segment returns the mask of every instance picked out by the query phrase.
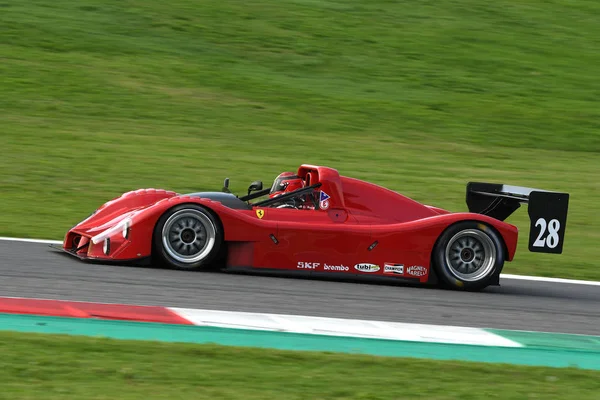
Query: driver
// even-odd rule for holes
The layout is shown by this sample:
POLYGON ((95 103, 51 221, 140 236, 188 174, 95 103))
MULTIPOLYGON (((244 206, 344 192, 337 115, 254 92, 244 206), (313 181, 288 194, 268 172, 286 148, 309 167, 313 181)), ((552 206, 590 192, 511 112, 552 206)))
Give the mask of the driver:
MULTIPOLYGON (((269 195, 270 199, 305 187, 305 181, 293 172, 284 172, 277 176, 271 188, 269 195)), ((304 208, 304 199, 300 198, 290 198, 286 199, 274 206, 278 208, 304 208)))

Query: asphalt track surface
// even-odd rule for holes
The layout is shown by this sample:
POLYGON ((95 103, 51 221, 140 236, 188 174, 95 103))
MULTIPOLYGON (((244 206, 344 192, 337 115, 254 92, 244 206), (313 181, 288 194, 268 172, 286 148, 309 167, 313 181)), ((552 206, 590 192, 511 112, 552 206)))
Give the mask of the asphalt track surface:
POLYGON ((39 298, 179 307, 363 319, 417 323, 600 335, 600 286, 507 279, 502 279, 500 287, 491 287, 478 294, 394 284, 380 284, 251 275, 216 272, 192 272, 150 268, 140 268, 83 263, 72 257, 49 248, 47 244, 23 242, 0 241, 0 296, 39 298))

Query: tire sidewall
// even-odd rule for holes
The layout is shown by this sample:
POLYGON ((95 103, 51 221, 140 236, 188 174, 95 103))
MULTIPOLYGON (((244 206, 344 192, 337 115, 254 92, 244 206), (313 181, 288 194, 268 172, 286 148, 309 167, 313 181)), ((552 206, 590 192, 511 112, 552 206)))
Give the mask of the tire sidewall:
POLYGON ((505 259, 505 255, 503 242, 499 234, 490 226, 481 222, 475 221, 466 221, 454 224, 448 227, 440 236, 434 248, 432 256, 432 262, 434 269, 443 285, 454 289, 465 290, 481 290, 487 286, 496 279, 503 267, 505 259), (451 267, 447 264, 445 254, 447 245, 453 236, 462 231, 474 229, 482 232, 490 238, 496 250, 496 259, 494 265, 487 274, 476 281, 464 281, 454 275, 451 271, 451 267))
POLYGON ((196 204, 182 204, 169 209, 163 213, 157 222, 154 229, 153 236, 153 247, 156 258, 159 263, 174 269, 187 270, 207 269, 219 254, 223 243, 223 230, 221 222, 213 212, 207 208, 196 204), (186 209, 201 212, 211 221, 215 228, 215 242, 213 247, 209 254, 201 260, 193 263, 184 263, 170 257, 166 251, 162 242, 162 230, 169 217, 175 213, 186 209))

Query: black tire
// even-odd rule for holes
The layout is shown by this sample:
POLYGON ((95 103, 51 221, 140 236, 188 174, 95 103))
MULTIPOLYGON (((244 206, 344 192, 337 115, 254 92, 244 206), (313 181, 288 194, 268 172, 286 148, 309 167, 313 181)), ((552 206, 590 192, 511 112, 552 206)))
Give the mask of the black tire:
POLYGON ((213 213, 204 207, 193 204, 182 204, 167 211, 160 217, 154 229, 153 238, 154 254, 158 262, 170 268, 184 270, 203 270, 212 268, 215 260, 218 256, 223 245, 224 237, 221 223, 213 213))
POLYGON ((479 222, 467 221, 452 225, 446 229, 438 239, 432 254, 432 264, 443 286, 459 290, 478 291, 490 285, 497 277, 504 265, 505 255, 503 241, 497 232, 489 226, 479 222))

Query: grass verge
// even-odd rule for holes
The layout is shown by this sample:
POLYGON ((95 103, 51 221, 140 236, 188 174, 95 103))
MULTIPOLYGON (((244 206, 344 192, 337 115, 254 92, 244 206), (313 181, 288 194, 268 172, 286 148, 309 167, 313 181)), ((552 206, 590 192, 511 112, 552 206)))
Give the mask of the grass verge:
POLYGON ((572 196, 563 256, 527 253, 527 215, 522 210, 509 220, 523 228, 517 258, 504 271, 512 273, 600 280, 597 243, 600 238, 600 205, 600 112, 596 103, 600 87, 597 77, 600 3, 593 1, 501 0, 486 4, 473 0, 408 1, 302 0, 216 1, 173 0, 169 2, 104 0, 0 2, 0 75, 1 155, 0 160, 0 235, 61 239, 66 230, 106 200, 140 187, 159 187, 183 192, 220 189, 223 177, 231 176, 233 188, 241 193, 254 178, 269 182, 282 170, 293 170, 302 162, 330 165, 344 174, 368 180, 401 192, 417 200, 455 211, 465 210, 464 189, 469 180, 491 181, 570 192, 572 196))
POLYGON ((460 362, 450 362, 340 354, 283 351, 204 345, 125 341, 97 338, 0 332, 0 379, 2 386, 0 397, 14 399, 139 399, 274 399, 386 399, 425 398, 434 400, 453 399, 515 399, 532 398, 594 400, 600 390, 600 372, 567 368, 543 368, 460 362))

